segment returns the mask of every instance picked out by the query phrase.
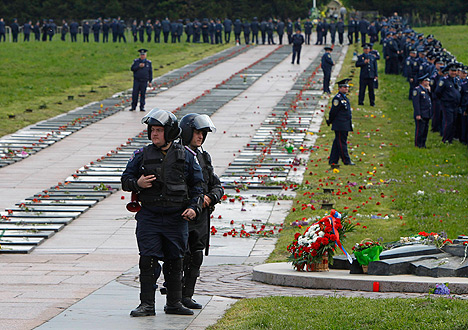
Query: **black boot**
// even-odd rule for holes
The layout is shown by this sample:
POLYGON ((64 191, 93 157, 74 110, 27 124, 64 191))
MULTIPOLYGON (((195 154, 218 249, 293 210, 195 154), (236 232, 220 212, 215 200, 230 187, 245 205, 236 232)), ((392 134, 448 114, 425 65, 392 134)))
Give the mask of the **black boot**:
POLYGON ((177 302, 171 305, 167 305, 167 303, 164 307, 164 310, 166 314, 186 315, 193 315, 194 313, 192 310, 185 307, 184 306, 180 301, 177 302))
POLYGON ((139 306, 130 312, 131 317, 152 316, 156 315, 155 311, 154 296, 154 292, 153 295, 144 294, 140 294, 140 298, 141 302, 139 306))
POLYGON ((183 297, 181 301, 184 306, 191 309, 202 309, 203 307, 202 305, 198 303, 190 297, 183 297))
POLYGON ((181 302, 182 296, 182 259, 178 259, 174 260, 166 260, 163 266, 163 271, 165 278, 165 285, 167 289, 166 304, 164 308, 165 313, 168 314, 189 315, 193 315, 193 311, 183 306, 181 302))

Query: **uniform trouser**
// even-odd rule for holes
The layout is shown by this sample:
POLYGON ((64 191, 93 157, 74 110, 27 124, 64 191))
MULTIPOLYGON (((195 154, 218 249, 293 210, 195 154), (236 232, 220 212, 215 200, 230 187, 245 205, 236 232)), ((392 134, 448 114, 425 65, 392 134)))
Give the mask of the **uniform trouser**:
POLYGON ((433 99, 432 104, 433 115, 432 120, 432 131, 441 133, 442 121, 442 113, 441 109, 440 100, 436 99, 433 99))
POLYGON ((344 34, 342 33, 338 33, 339 40, 339 44, 342 45, 344 41, 344 34))
POLYGON ((113 31, 112 35, 113 39, 113 42, 117 42, 118 35, 116 31, 115 34, 113 31))
POLYGON ((266 31, 261 31, 261 36, 262 44, 265 44, 266 42, 266 31))
POLYGON ((330 33, 331 37, 331 42, 334 46, 335 43, 336 33, 330 33))
POLYGON ((202 33, 203 43, 209 43, 209 34, 207 33, 202 33))
POLYGON ((18 34, 16 33, 17 34, 12 34, 12 42, 18 42, 18 34))
POLYGON ((322 35, 322 43, 320 44, 327 44, 327 32, 323 32, 322 35))
POLYGON ((307 45, 310 45, 311 35, 310 33, 306 33, 305 36, 305 41, 307 45))
POLYGON ((24 34, 24 41, 30 41, 30 34, 28 33, 26 34, 24 34))
POLYGON ((284 44, 283 43, 283 35, 285 34, 278 34, 279 42, 280 45, 284 44))
POLYGON ((326 93, 330 93, 329 82, 330 84, 331 73, 331 69, 327 70, 323 70, 324 77, 323 78, 323 92, 326 93))
POLYGON ((168 42, 169 32, 163 32, 164 43, 167 43, 168 42))
POLYGON ((119 41, 120 43, 122 39, 125 44, 126 42, 126 38, 124 33, 120 33, 122 34, 119 34, 119 41))
POLYGON ((350 164, 351 162, 348 152, 347 145, 348 131, 335 131, 335 138, 333 142, 329 160, 329 164, 338 164, 339 159, 341 158, 344 164, 350 164))
POLYGON ((292 44, 292 34, 287 33, 289 34, 287 34, 288 38, 288 44, 292 44))
POLYGON ((461 137, 462 117, 462 115, 460 111, 456 111, 454 117, 454 137, 458 139, 462 138, 461 137))
POLYGON ((139 35, 139 41, 142 43, 144 43, 144 35, 145 34, 141 33, 139 35))
POLYGON ((273 37, 273 33, 268 33, 268 42, 269 46, 271 44, 275 44, 274 41, 273 37))
POLYGON ((228 43, 230 42, 230 39, 231 31, 227 32, 225 30, 224 36, 225 42, 228 43))
POLYGON ((252 43, 258 44, 258 32, 256 33, 252 33, 252 43))
POLYGON ((297 56, 297 64, 301 63, 300 62, 301 46, 293 46, 293 50, 292 61, 293 65, 296 58, 297 56))
POLYGON ((248 33, 244 33, 244 37, 245 43, 246 45, 250 43, 250 34, 248 33))
POLYGON ((66 40, 66 33, 62 33, 61 36, 61 40, 64 41, 66 40))
POLYGON ((211 33, 209 34, 210 38, 210 42, 211 44, 215 44, 215 33, 211 33))
POLYGON ((323 33, 320 31, 318 31, 317 34, 317 40, 315 44, 316 45, 322 45, 323 41, 323 33))
POLYGON ((156 43, 160 43, 160 33, 156 33, 156 31, 154 37, 154 42, 156 43))
POLYGON ((429 118, 423 118, 420 120, 416 120, 415 118, 415 146, 421 148, 427 147, 425 146, 426 142, 428 133, 429 123, 429 118))
POLYGON ((468 142, 468 116, 467 114, 466 116, 464 112, 461 117, 461 131, 460 142, 467 144, 468 142))
POLYGON ((176 43, 177 42, 177 38, 176 34, 171 34, 171 43, 176 43))
POLYGON ((222 32, 216 32, 215 35, 215 43, 217 44, 221 44, 223 43, 222 38, 222 32))
POLYGON ((54 34, 49 34, 49 41, 52 41, 54 34))
POLYGON ((133 36, 133 40, 134 42, 138 42, 138 37, 137 33, 132 34, 133 36))
POLYGON ((366 33, 361 32, 361 45, 364 46, 362 45, 366 44, 366 33))
POLYGON ((365 96, 366 88, 368 88, 369 97, 370 105, 374 105, 375 104, 374 83, 374 78, 361 78, 360 80, 359 91, 358 102, 359 104, 363 104, 365 96))
POLYGON ((354 34, 355 38, 355 42, 356 44, 359 40, 359 31, 355 31, 354 34))
POLYGON ((352 32, 348 32, 348 36, 347 34, 349 44, 353 44, 353 34, 352 32))
POLYGON ((109 34, 107 33, 103 33, 103 43, 108 42, 108 40, 109 34))
POLYGON ((442 128, 443 133, 442 140, 444 142, 452 143, 454 136, 454 118, 457 111, 456 107, 449 105, 445 105, 441 102, 441 107, 443 115, 442 128))
POLYGON ((94 40, 95 42, 99 42, 99 34, 98 33, 94 33, 94 40))
POLYGON ((5 33, 0 33, 0 43, 2 40, 2 38, 4 43, 6 40, 5 33))
POLYGON ((188 251, 185 255, 184 260, 183 292, 183 297, 192 297, 194 293, 194 290, 197 279, 200 275, 200 270, 203 260, 203 252, 209 243, 209 221, 210 213, 208 208, 204 208, 197 221, 189 223, 188 251))
POLYGON ((77 42, 77 34, 75 33, 71 33, 71 42, 77 42))
POLYGON ((235 39, 236 43, 240 43, 238 44, 242 43, 240 41, 240 33, 236 33, 235 31, 234 36, 235 34, 235 39))
POLYGON ((145 98, 147 85, 147 81, 144 81, 134 80, 133 86, 132 97, 132 104, 131 109, 136 109, 138 101, 138 97, 140 96, 140 109, 144 111, 145 103, 145 98))
POLYGON ((89 34, 83 34, 83 42, 89 42, 89 34))
POLYGON ((191 35, 189 34, 187 34, 187 37, 186 42, 189 43, 190 43, 191 35))
POLYGON ((40 33, 35 33, 35 41, 40 41, 40 33))
POLYGON ((399 66, 398 57, 390 57, 388 61, 389 66, 388 71, 389 74, 399 74, 399 66))
POLYGON ((147 42, 151 42, 152 38, 151 33, 148 34, 147 32, 147 42))

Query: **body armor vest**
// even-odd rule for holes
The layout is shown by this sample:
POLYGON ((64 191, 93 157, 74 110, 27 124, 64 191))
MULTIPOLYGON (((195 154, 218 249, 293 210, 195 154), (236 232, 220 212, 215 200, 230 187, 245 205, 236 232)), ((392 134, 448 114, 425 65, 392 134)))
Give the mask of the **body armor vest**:
POLYGON ((210 191, 209 186, 210 182, 212 182, 212 177, 211 177, 214 170, 212 165, 211 162, 211 156, 205 151, 201 152, 197 152, 197 159, 202 170, 204 180, 203 187, 203 193, 205 194, 209 192, 210 191))
POLYGON ((180 144, 173 144, 168 150, 165 156, 160 149, 151 144, 145 147, 143 151, 143 161, 141 170, 145 176, 152 174, 156 176, 156 180, 152 182, 152 187, 147 189, 142 190, 139 194, 139 199, 143 205, 151 206, 172 207, 186 207, 189 201, 188 188, 185 179, 185 150, 180 144))

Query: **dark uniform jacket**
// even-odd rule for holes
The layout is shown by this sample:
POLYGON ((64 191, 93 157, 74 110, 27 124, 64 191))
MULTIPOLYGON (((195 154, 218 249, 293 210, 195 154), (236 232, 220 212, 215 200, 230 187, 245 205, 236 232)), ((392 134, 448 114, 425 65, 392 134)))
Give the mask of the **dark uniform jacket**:
POLYGON ((140 81, 146 81, 151 82, 153 79, 153 73, 152 64, 150 60, 146 59, 143 60, 139 58, 138 58, 136 59, 135 59, 131 67, 132 72, 133 71, 134 75, 134 79, 140 81), (139 64, 141 63, 145 63, 145 67, 140 67, 139 64))
POLYGON ((332 125, 332 130, 337 131, 352 131, 352 116, 350 103, 348 99, 345 94, 340 92, 332 99, 332 106, 329 115, 329 121, 332 125))
POLYGON ((299 33, 297 33, 292 36, 292 41, 293 47, 297 48, 301 48, 301 47, 305 40, 303 35, 299 33))
POLYGON ((313 25, 312 22, 308 21, 307 20, 304 24, 304 28, 305 34, 311 34, 312 32, 313 25))
POLYGON ((448 76, 439 80, 438 86, 436 88, 435 93, 444 105, 454 108, 458 107, 460 103, 461 99, 460 87, 455 79, 448 76))
POLYGON ((356 62, 356 66, 361 68, 360 77, 360 79, 367 79, 372 78, 372 79, 378 76, 377 69, 377 64, 376 59, 373 55, 369 54, 362 54, 358 56, 358 60, 356 62), (364 63, 365 59, 369 59, 369 63, 364 63))
POLYGON ((327 71, 331 72, 332 68, 334 64, 330 53, 327 52, 322 56, 321 61, 321 66, 323 71, 327 71))
POLYGON ((200 167, 195 160, 193 152, 189 151, 179 144, 173 142, 171 146, 167 151, 166 156, 162 153, 161 149, 152 144, 137 150, 129 161, 126 168, 121 177, 122 187, 124 191, 130 191, 138 193, 138 198, 141 202, 143 207, 179 207, 180 209, 191 208, 199 215, 201 212, 201 203, 203 176, 200 167), (138 186, 137 182, 141 175, 149 175, 154 174, 157 179, 153 182, 152 187, 144 189, 138 186))
POLYGON ((416 116, 420 116, 425 119, 428 119, 432 117, 432 104, 431 99, 430 92, 421 85, 415 87, 413 91, 412 99, 414 112, 414 119, 416 116))

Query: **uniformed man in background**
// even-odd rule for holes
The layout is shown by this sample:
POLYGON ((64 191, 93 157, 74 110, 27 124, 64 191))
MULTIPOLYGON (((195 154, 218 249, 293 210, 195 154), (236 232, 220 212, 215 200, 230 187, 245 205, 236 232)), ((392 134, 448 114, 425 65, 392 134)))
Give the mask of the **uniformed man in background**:
POLYGON ((153 73, 152 65, 151 61, 147 59, 147 49, 139 49, 140 57, 134 60, 131 69, 134 74, 134 79, 132 95, 132 103, 130 111, 134 111, 137 106, 139 96, 140 98, 140 111, 145 111, 145 98, 147 86, 152 87, 153 73))
POLYGON ((332 147, 329 159, 329 164, 334 165, 338 164, 340 157, 344 164, 345 165, 355 165, 351 160, 348 153, 347 144, 348 132, 353 131, 352 122, 352 116, 350 102, 346 95, 349 91, 349 81, 352 79, 343 79, 337 83, 339 88, 338 94, 333 98, 328 120, 327 121, 327 125, 332 125, 332 129, 335 133, 335 138, 332 147))
POLYGON ((302 35, 300 30, 296 30, 296 32, 292 37, 292 48, 293 53, 292 58, 292 62, 291 62, 293 65, 297 57, 297 64, 300 64, 300 57, 301 53, 302 45, 304 42, 304 36, 302 35))
POLYGON ((368 88, 369 98, 371 107, 375 105, 374 80, 378 79, 377 65, 376 58, 370 54, 370 45, 366 43, 363 47, 363 54, 359 55, 355 65, 361 68, 359 84, 359 88, 358 105, 364 105, 364 100, 365 96, 366 88, 368 88))
POLYGON ((431 97, 430 82, 430 78, 428 72, 422 76, 418 78, 420 84, 414 88, 412 94, 412 100, 414 112, 413 114, 415 122, 415 146, 419 148, 426 148, 426 144, 427 136, 429 128, 429 121, 432 116, 432 106, 431 97))
POLYGON ((323 71, 324 76, 323 79, 323 92, 326 93, 330 94, 331 92, 329 86, 331 75, 332 68, 334 65, 331 55, 332 50, 333 52, 333 48, 329 47, 324 47, 325 52, 321 59, 321 67, 323 71))

